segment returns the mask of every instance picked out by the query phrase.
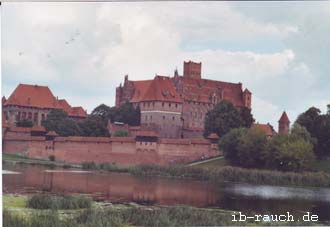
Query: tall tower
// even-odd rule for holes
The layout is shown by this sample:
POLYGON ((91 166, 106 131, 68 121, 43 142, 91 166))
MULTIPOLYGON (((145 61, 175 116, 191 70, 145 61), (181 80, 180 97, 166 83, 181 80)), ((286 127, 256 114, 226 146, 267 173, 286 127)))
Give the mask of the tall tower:
POLYGON ((289 119, 285 111, 282 114, 282 115, 278 122, 279 122, 279 128, 278 130, 279 134, 287 134, 289 133, 290 123, 289 119))
POLYGON ((190 61, 188 62, 184 62, 184 69, 183 76, 186 77, 196 79, 201 79, 201 69, 202 63, 197 63, 190 61))
POLYGON ((246 88, 243 93, 243 98, 244 106, 250 109, 251 109, 251 97, 252 93, 246 88))

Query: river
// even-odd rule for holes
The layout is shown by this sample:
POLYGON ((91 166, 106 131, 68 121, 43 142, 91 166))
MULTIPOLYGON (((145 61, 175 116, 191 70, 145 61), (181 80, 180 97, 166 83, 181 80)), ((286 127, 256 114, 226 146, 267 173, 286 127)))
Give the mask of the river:
POLYGON ((229 210, 234 210, 248 213, 271 214, 281 214, 289 212, 295 215, 300 215, 306 212, 310 212, 318 215, 320 221, 330 221, 330 188, 288 187, 256 185, 238 183, 224 183, 220 185, 212 182, 192 180, 175 179, 155 177, 142 177, 119 173, 103 173, 88 171, 81 171, 74 169, 50 169, 43 166, 3 163, 3 193, 8 193, 27 194, 42 191, 52 193, 59 193, 70 194, 75 193, 92 195, 95 200, 108 201, 114 203, 134 202, 141 204, 166 205, 188 205, 197 207, 218 208, 229 210))

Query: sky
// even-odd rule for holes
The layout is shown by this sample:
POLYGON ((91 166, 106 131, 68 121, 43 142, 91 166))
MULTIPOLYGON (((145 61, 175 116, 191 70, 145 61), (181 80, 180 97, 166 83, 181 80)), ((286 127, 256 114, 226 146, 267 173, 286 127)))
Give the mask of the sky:
POLYGON ((276 129, 278 120, 285 109, 292 123, 299 115, 313 105, 325 112, 330 100, 330 5, 327 1, 259 2, 172 2, 158 2, 48 3, 2 3, 1 12, 2 63, 2 95, 8 97, 19 83, 44 85, 49 86, 55 96, 66 99, 72 106, 82 106, 90 113, 98 104, 115 105, 115 89, 124 79, 124 75, 128 74, 130 80, 152 79, 157 74, 171 77, 176 67, 181 75, 184 61, 190 60, 202 63, 202 78, 238 83, 242 82, 244 88, 248 88, 252 93, 252 112, 257 122, 264 123, 270 122, 276 129))

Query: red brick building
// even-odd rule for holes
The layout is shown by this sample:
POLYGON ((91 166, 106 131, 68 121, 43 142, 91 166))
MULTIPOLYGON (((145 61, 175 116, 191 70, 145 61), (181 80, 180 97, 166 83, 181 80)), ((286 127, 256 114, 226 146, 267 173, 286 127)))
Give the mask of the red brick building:
POLYGON ((184 70, 183 75, 179 75, 176 69, 172 77, 162 76, 156 75, 152 80, 134 81, 129 80, 126 74, 124 84, 116 88, 116 106, 122 105, 123 103, 128 102, 140 107, 141 111, 141 127, 154 130, 157 132, 160 137, 171 138, 177 138, 198 137, 202 136, 204 125, 204 121, 206 113, 222 100, 227 100, 233 103, 234 106, 238 108, 244 107, 251 108, 251 103, 252 93, 246 88, 243 92, 242 83, 232 83, 203 79, 201 71, 202 63, 188 62, 184 62, 184 70))
POLYGON ((14 126, 17 122, 22 120, 27 119, 32 121, 34 125, 41 125, 42 120, 46 119, 49 112, 54 109, 62 109, 67 112, 69 117, 75 119, 82 119, 86 118, 87 114, 85 110, 81 107, 71 107, 65 99, 59 99, 53 95, 50 89, 46 86, 19 84, 7 100, 4 96, 2 99, 2 103, 3 111, 5 122, 9 125, 14 126))

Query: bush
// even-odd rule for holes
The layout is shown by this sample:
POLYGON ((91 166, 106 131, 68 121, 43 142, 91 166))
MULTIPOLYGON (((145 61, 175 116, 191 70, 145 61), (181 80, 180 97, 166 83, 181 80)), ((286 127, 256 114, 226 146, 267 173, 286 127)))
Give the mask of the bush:
POLYGON ((69 195, 61 196, 56 196, 46 195, 40 194, 42 195, 34 195, 28 199, 27 205, 29 208, 40 209, 71 209, 90 208, 91 206, 92 200, 89 198, 81 196, 73 196, 69 195))

